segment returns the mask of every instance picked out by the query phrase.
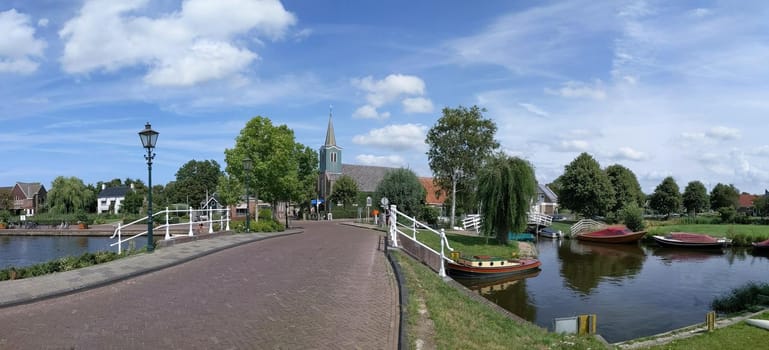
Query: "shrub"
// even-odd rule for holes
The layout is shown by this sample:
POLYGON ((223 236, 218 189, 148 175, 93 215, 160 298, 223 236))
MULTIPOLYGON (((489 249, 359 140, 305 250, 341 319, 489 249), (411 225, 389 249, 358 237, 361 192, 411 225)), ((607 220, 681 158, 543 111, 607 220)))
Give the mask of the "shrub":
POLYGON ((736 215, 736 211, 734 207, 722 207, 717 209, 718 212, 720 216, 720 219, 721 223, 733 223, 736 215))
POLYGON ((266 209, 260 208, 258 217, 260 220, 261 221, 262 219, 267 220, 271 220, 272 218, 272 210, 270 209, 266 209))
POLYGON ((423 206, 420 211, 419 215, 419 219, 425 222, 429 225, 435 227, 438 223, 439 211, 437 208, 429 206, 423 206))
POLYGON ((769 306, 769 283, 764 283, 758 284, 754 282, 748 282, 748 283, 731 291, 728 295, 716 298, 712 301, 711 306, 715 311, 727 313, 734 313, 744 311, 757 311, 765 307, 769 306))
POLYGON ((626 226, 631 230, 635 232, 644 230, 645 226, 643 215, 643 211, 637 204, 633 202, 625 206, 621 211, 619 215, 626 226))

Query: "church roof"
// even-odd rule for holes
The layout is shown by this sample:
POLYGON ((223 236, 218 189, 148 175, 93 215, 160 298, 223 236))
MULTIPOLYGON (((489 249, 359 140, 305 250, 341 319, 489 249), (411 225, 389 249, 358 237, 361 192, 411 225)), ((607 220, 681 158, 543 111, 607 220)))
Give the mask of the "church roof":
POLYGON ((325 146, 336 146, 336 142, 335 137, 332 119, 332 117, 330 113, 329 118, 327 132, 325 142, 325 146))
MULTIPOLYGON (((372 192, 376 191, 376 188, 379 183, 384 177, 387 172, 394 170, 396 170, 396 168, 362 165, 342 164, 342 174, 351 177, 358 185, 358 190, 362 192, 372 192)), ((337 175, 338 179, 341 175, 337 175)))

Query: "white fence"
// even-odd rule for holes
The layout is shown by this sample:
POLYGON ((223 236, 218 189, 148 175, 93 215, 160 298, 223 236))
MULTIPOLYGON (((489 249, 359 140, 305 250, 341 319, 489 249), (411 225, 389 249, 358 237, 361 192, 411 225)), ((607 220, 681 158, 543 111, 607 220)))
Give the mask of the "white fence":
POLYGON ((402 249, 429 266, 438 272, 441 277, 446 277, 445 261, 454 262, 449 258, 444 255, 444 247, 450 251, 454 251, 450 246, 443 229, 439 232, 411 217, 397 211, 396 205, 390 205, 389 228, 389 239, 391 246, 402 249), (422 230, 422 228, 439 236, 441 245, 440 252, 436 251, 423 243, 418 241, 417 234, 417 230, 422 230))
POLYGON ((572 238, 573 237, 585 231, 594 231, 599 230, 607 226, 605 223, 600 222, 590 219, 583 219, 572 225, 570 229, 572 238))
MULTIPOLYGON (((195 226, 199 227, 207 227, 208 233, 213 233, 213 225, 217 222, 224 231, 230 231, 229 209, 201 209, 175 210, 166 209, 153 214, 153 222, 158 222, 157 216, 165 216, 165 223, 153 228, 153 232, 165 231, 165 241, 172 238, 170 231, 171 227, 190 227, 186 235, 192 237, 195 233, 195 226), (170 223, 170 219, 169 214, 175 213, 183 215, 188 214, 189 222, 177 223, 170 223), (219 219, 213 219, 218 213, 219 219)), ((123 225, 119 223, 110 239, 117 238, 117 242, 111 243, 110 246, 118 245, 118 253, 122 254, 122 247, 123 243, 128 242, 138 237, 147 235, 147 230, 141 232, 127 238, 123 239, 123 230, 131 226, 138 224, 146 226, 147 217, 144 217, 130 223, 123 225)))
POLYGON ((477 232, 479 231, 481 222, 480 215, 478 214, 468 214, 462 222, 463 222, 463 226, 464 230, 468 231, 470 230, 474 230, 477 232))

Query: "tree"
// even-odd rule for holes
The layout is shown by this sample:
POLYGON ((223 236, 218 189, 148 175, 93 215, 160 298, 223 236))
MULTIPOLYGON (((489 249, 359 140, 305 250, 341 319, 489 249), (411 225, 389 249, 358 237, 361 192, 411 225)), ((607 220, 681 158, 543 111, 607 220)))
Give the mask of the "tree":
POLYGON ((315 197, 317 182, 319 158, 318 152, 311 148, 297 142, 295 153, 298 163, 297 177, 299 178, 297 191, 294 194, 293 201, 300 203, 301 210, 309 210, 310 203, 307 199, 315 197))
POLYGON ((333 202, 342 202, 345 208, 357 198, 358 192, 358 187, 356 182, 350 176, 344 175, 339 178, 335 182, 329 199, 333 202))
POLYGON ((274 203, 278 200, 291 198, 302 183, 298 177, 299 157, 293 131, 284 125, 274 126, 268 118, 258 116, 251 119, 241 131, 238 137, 234 148, 225 150, 226 172, 247 186, 254 196, 257 203, 260 197, 267 201, 274 203), (248 172, 244 171, 243 162, 246 158, 252 161, 252 169, 248 172))
POLYGON ((555 181, 560 184, 559 202, 565 208, 581 214, 586 217, 591 217, 597 215, 605 215, 615 204, 614 192, 609 178, 605 172, 601 170, 599 163, 591 156, 587 153, 582 153, 569 164, 565 166, 565 172, 555 181))
POLYGON ((522 232, 526 227, 531 203, 536 193, 537 186, 533 168, 528 162, 516 157, 510 157, 500 153, 490 158, 481 170, 478 177, 478 194, 481 205, 481 218, 483 233, 489 236, 494 235, 500 243, 506 244, 508 239, 508 232, 522 232))
POLYGON ((219 177, 222 173, 220 166, 215 160, 198 161, 194 160, 190 160, 181 167, 176 173, 176 178, 172 193, 170 193, 170 200, 177 203, 187 203, 194 207, 199 207, 204 200, 207 194, 212 194, 217 188, 219 177))
POLYGON ((96 200, 96 194, 89 190, 80 178, 59 176, 54 179, 50 190, 47 195, 47 204, 51 212, 60 214, 73 213, 77 211, 85 211, 89 203, 96 200))
MULTIPOLYGON (((462 188, 465 183, 476 174, 486 156, 490 154, 500 146, 494 138, 497 127, 491 119, 484 118, 483 114, 487 110, 474 106, 468 108, 460 106, 456 108, 443 108, 442 116, 428 132, 426 138, 429 149, 427 153, 429 165, 433 173, 435 184, 448 193, 452 194, 451 226, 454 227, 455 217, 457 188, 462 188)), ((471 187, 469 191, 459 192, 469 194, 474 192, 471 187)))
POLYGON ((120 210, 122 213, 137 214, 141 213, 143 208, 144 200, 144 195, 135 190, 129 190, 126 194, 124 199, 122 202, 120 210))
POLYGON ((727 185, 719 183, 711 190, 710 197, 710 204, 712 209, 717 209, 725 207, 731 207, 736 209, 738 205, 739 195, 739 191, 733 184, 727 185))
POLYGON ((692 181, 687 184, 684 190, 682 197, 683 206, 690 215, 696 216, 697 213, 706 210, 709 204, 709 199, 706 187, 699 181, 692 181))
POLYGON ((643 215, 643 209, 634 202, 630 202, 630 203, 623 207, 619 214, 622 220, 625 225, 629 229, 634 232, 638 232, 643 230, 645 226, 643 215))
POLYGON ((679 211, 681 207, 682 200, 678 185, 672 177, 668 176, 656 187, 654 193, 651 195, 649 204, 652 209, 668 216, 672 213, 679 211))
POLYGON ((11 190, 0 190, 0 209, 5 210, 9 210, 13 208, 13 198, 11 192, 11 190))
POLYGON ((764 193, 766 194, 762 195, 755 199, 753 203, 758 215, 761 216, 767 216, 769 213, 769 194, 764 193))
POLYGON ((380 198, 384 197, 388 198, 390 204, 396 204, 398 210, 410 216, 415 217, 419 212, 426 196, 426 191, 419 181, 415 173, 409 169, 399 168, 386 173, 383 178, 377 186, 374 198, 380 198))
POLYGON ((222 174, 219 179, 217 189, 218 199, 222 205, 227 206, 236 205, 241 197, 245 194, 244 188, 239 180, 228 174, 222 174))
POLYGON ((616 164, 608 167, 605 170, 613 189, 615 201, 611 211, 618 214, 625 206, 635 203, 638 207, 642 207, 644 203, 645 197, 635 174, 629 169, 621 165, 616 164))

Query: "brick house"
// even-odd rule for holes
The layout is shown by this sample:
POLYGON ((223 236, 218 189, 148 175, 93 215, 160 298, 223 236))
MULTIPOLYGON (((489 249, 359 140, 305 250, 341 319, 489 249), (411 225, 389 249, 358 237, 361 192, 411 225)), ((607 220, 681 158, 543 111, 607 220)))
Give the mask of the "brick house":
MULTIPOLYGON (((0 206, 5 206, 6 204, 10 204, 7 209, 14 215, 21 215, 34 216, 43 206, 47 196, 47 191, 43 185, 39 183, 28 183, 18 182, 12 187, 4 187, 0 188, 0 192, 10 193, 10 203, 0 203, 0 206)), ((6 194, 2 196, 8 196, 6 194)))

